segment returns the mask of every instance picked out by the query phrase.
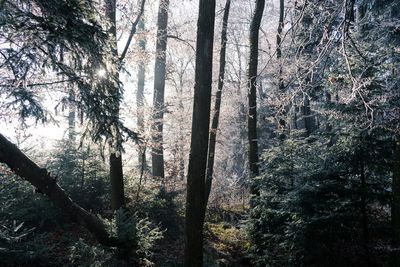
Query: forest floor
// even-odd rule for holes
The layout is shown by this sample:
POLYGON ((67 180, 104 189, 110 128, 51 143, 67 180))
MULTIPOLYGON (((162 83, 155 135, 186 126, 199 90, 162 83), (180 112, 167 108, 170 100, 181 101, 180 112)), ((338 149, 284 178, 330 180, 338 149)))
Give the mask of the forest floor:
POLYGON ((251 266, 248 258, 246 252, 249 246, 249 242, 246 238, 245 230, 239 226, 236 226, 226 222, 221 222, 219 223, 210 223, 206 224, 205 232, 206 244, 206 255, 210 255, 210 262, 211 266, 232 267, 244 266, 243 267, 251 266))
MULTIPOLYGON (((205 238, 204 246, 205 250, 205 258, 204 263, 206 267, 246 267, 251 266, 249 259, 246 253, 250 244, 247 238, 242 220, 244 219, 244 213, 232 210, 214 210, 208 215, 208 220, 205 224, 205 230, 204 234, 205 238)), ((173 240, 166 238, 159 245, 159 249, 155 266, 166 267, 175 267, 182 266, 180 262, 182 261, 184 248, 184 239, 177 239, 173 240)))

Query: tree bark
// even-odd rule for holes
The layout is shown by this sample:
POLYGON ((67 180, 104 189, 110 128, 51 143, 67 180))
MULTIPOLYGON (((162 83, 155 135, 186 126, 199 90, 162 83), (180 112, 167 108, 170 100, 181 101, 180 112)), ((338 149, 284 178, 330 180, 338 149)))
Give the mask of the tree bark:
POLYGON ((109 160, 110 164, 110 171, 111 193, 111 206, 113 210, 116 210, 120 208, 125 206, 124 188, 123 175, 122 162, 122 158, 120 154, 118 156, 118 154, 114 152, 110 154, 109 160))
POLYGON ((122 154, 122 141, 118 126, 120 107, 120 100, 121 96, 120 87, 119 72, 123 61, 126 55, 133 36, 136 31, 136 27, 140 20, 144 11, 145 0, 141 0, 140 7, 140 11, 138 16, 132 25, 128 39, 122 52, 120 57, 118 57, 117 40, 116 15, 116 0, 106 0, 106 15, 111 25, 108 31, 112 45, 112 60, 113 68, 110 68, 112 73, 108 73, 108 79, 110 79, 110 92, 113 102, 113 107, 112 116, 114 120, 112 129, 109 129, 113 136, 109 146, 110 150, 110 155, 109 159, 110 167, 111 197, 111 204, 113 211, 125 206, 124 185, 123 177, 122 154))
POLYGON ((113 63, 115 66, 114 73, 111 73, 111 77, 115 80, 109 84, 114 88, 110 88, 110 91, 114 100, 113 113, 113 117, 115 121, 113 130, 114 134, 113 139, 110 143, 110 154, 109 159, 111 191, 111 204, 113 211, 125 206, 124 188, 123 175, 121 143, 122 142, 118 132, 117 121, 119 118, 119 100, 120 96, 119 83, 119 63, 117 47, 116 18, 116 0, 106 0, 106 15, 111 25, 109 30, 111 41, 113 45, 113 63))
MULTIPOLYGON (((142 54, 141 58, 138 65, 138 73, 137 75, 138 79, 136 96, 137 112, 137 124, 139 133, 144 133, 145 130, 144 125, 144 97, 145 75, 146 67, 145 62, 144 55, 146 48, 146 38, 143 34, 139 40, 139 49, 142 54)), ((140 169, 146 166, 146 155, 144 146, 139 148, 138 163, 140 169)), ((142 35, 145 29, 143 18, 141 18, 138 24, 138 28, 142 35)))
POLYGON ((74 144, 76 135, 75 126, 76 111, 75 100, 75 91, 73 85, 68 85, 70 86, 69 91, 69 105, 68 110, 69 108, 68 115, 68 139, 71 144, 74 144))
POLYGON ((195 80, 193 110, 191 143, 187 181, 186 215, 185 230, 185 244, 184 267, 203 267, 203 226, 204 222, 202 212, 204 207, 205 189, 205 180, 207 161, 210 114, 212 74, 212 64, 214 33, 215 13, 215 0, 200 0, 199 7, 199 14, 197 26, 196 57, 195 80))
POLYGON ((282 60, 281 62, 282 54, 282 33, 284 25, 284 0, 280 0, 279 18, 279 22, 277 32, 277 56, 279 67, 278 86, 280 91, 284 90, 284 86, 282 74, 283 74, 282 67, 282 60))
POLYGON ((211 189, 213 176, 215 154, 216 138, 218 129, 220 113, 221 102, 222 94, 222 90, 224 85, 224 81, 226 60, 226 54, 227 32, 228 20, 231 0, 227 0, 225 6, 222 25, 221 38, 221 44, 219 74, 218 84, 218 88, 216 93, 214 110, 209 138, 208 156, 207 165, 206 179, 205 198, 205 210, 207 205, 211 189))
MULTIPOLYGON (((282 33, 284 25, 284 0, 280 0, 279 15, 279 19, 277 31, 276 44, 277 48, 276 49, 278 65, 278 93, 284 93, 285 86, 284 85, 283 75, 282 52, 282 33)), ((279 112, 280 118, 279 117, 278 129, 280 130, 279 139, 282 140, 286 139, 287 127, 288 127, 286 119, 287 112, 290 108, 290 105, 284 104, 279 112)))
MULTIPOLYGON (((248 72, 248 131, 249 153, 250 180, 259 175, 259 164, 258 166, 259 158, 258 151, 257 128, 257 83, 258 51, 259 31, 264 8, 265 4, 265 0, 256 0, 256 6, 250 27, 250 52, 248 72)), ((253 186, 251 186, 251 193, 255 195, 259 195, 258 190, 253 186)))
POLYGON ((167 36, 168 14, 169 0, 160 0, 158 14, 157 29, 156 52, 154 76, 154 85, 153 108, 153 114, 152 153, 151 151, 152 159, 152 173, 154 177, 157 177, 163 180, 164 176, 164 164, 163 141, 163 128, 164 106, 165 77, 166 71, 166 58, 167 36))
MULTIPOLYGON (((184 140, 184 126, 182 121, 180 124, 179 122, 179 131, 177 143, 178 157, 178 162, 179 160, 178 167, 178 176, 182 182, 185 178, 185 164, 184 159, 185 155, 184 154, 184 142, 181 141, 184 140)), ((184 114, 184 106, 182 98, 183 98, 184 81, 184 74, 187 67, 190 61, 188 61, 183 69, 179 71, 179 89, 177 93, 178 93, 179 97, 179 103, 178 105, 180 114, 184 114)), ((183 116, 179 117, 183 120, 183 116)))
POLYGON ((44 168, 40 167, 30 159, 13 144, 2 135, 0 133, 0 162, 6 164, 14 173, 27 181, 40 190, 43 194, 47 195, 52 202, 65 214, 91 232, 101 244, 109 246, 118 246, 120 245, 117 239, 110 236, 101 220, 72 201, 63 189, 58 185, 55 177, 51 176, 49 172, 44 168))
POLYGON ((311 110, 309 97, 306 94, 303 99, 303 103, 301 105, 301 114, 302 118, 301 118, 303 122, 304 128, 306 131, 306 136, 309 136, 316 128, 314 115, 313 115, 311 110))

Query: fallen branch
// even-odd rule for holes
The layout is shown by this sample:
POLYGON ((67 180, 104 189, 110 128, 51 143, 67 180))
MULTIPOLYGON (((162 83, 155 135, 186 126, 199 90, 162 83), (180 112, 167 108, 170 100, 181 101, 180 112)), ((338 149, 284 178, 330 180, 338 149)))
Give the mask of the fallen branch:
POLYGON ((30 159, 14 144, 8 140, 0 133, 0 162, 5 164, 17 175, 29 182, 49 198, 53 203, 55 205, 61 209, 63 213, 69 216, 73 220, 84 227, 95 236, 99 243, 108 246, 118 247, 121 243, 117 238, 110 236, 102 220, 75 203, 57 183, 55 178, 44 168, 39 167, 37 164, 30 159))

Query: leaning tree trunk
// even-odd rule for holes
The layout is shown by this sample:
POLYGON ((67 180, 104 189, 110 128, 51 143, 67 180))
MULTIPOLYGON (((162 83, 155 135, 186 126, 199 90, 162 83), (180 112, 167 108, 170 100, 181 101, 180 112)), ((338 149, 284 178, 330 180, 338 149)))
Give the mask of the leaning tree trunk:
POLYGON ((205 210, 207 205, 211 189, 212 183, 214 164, 215 153, 216 139, 218 129, 221 103, 222 91, 224 85, 224 81, 226 60, 226 54, 227 32, 228 20, 231 0, 227 0, 225 6, 223 18, 222 30, 221 35, 221 43, 220 60, 218 86, 218 88, 216 93, 214 110, 209 138, 208 156, 207 165, 206 179, 205 198, 205 210))
POLYGON ((166 71, 166 58, 167 36, 168 12, 169 0, 160 0, 159 6, 157 26, 158 27, 156 45, 156 56, 155 61, 154 82, 153 109, 153 117, 152 150, 151 154, 152 158, 152 173, 154 177, 159 177, 163 182, 164 174, 164 164, 163 141, 163 128, 164 106, 165 77, 166 71))
POLYGON ((30 159, 12 143, 0 134, 0 162, 6 164, 14 173, 27 181, 37 188, 41 192, 49 197, 53 204, 59 208, 65 214, 91 232, 101 244, 109 246, 119 246, 120 244, 116 238, 111 237, 107 231, 106 227, 100 219, 96 216, 87 211, 71 200, 71 199, 62 188, 58 185, 55 177, 51 176, 49 172, 44 168, 40 167, 30 159))
POLYGON ((114 128, 112 132, 114 133, 113 139, 110 143, 110 154, 109 158, 110 170, 111 196, 111 204, 113 211, 125 206, 123 172, 122 164, 121 141, 118 131, 119 109, 119 100, 120 96, 119 85, 119 73, 117 44, 116 23, 116 0, 106 0, 106 14, 111 24, 109 31, 111 40, 113 44, 113 63, 115 66, 112 71, 111 78, 115 80, 110 83, 110 93, 112 94, 113 104, 113 112, 112 116, 115 121, 113 124, 114 128))
MULTIPOLYGON (((265 0, 256 0, 256 6, 250 27, 250 54, 248 72, 248 84, 249 88, 248 93, 248 131, 249 153, 249 158, 250 180, 259 175, 259 164, 258 166, 259 158, 258 151, 257 128, 257 81, 258 53, 259 31, 264 8, 265 4, 265 0)), ((251 193, 259 196, 259 191, 258 191, 253 184, 251 187, 251 193)))
POLYGON ((213 41, 214 37, 215 7, 215 0, 200 0, 199 7, 199 14, 197 26, 196 57, 195 80, 193 110, 191 142, 187 181, 186 215, 185 230, 185 238, 184 267, 203 267, 203 226, 204 222, 203 218, 205 191, 205 180, 207 161, 211 98, 212 70, 213 41))

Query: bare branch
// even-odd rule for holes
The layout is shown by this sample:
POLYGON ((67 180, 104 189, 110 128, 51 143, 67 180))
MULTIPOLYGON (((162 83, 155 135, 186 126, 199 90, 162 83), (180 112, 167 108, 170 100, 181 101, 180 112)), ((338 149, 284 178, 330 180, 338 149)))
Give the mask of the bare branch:
POLYGON ((119 60, 121 63, 124 59, 127 53, 131 42, 133 38, 133 36, 136 32, 137 25, 139 22, 144 12, 145 0, 142 0, 139 13, 135 20, 132 24, 129 36, 124 49, 119 58, 119 60))
POLYGON ((177 40, 182 42, 186 44, 195 52, 195 49, 191 43, 190 45, 190 42, 179 37, 174 35, 167 35, 167 38, 169 38, 177 40))

